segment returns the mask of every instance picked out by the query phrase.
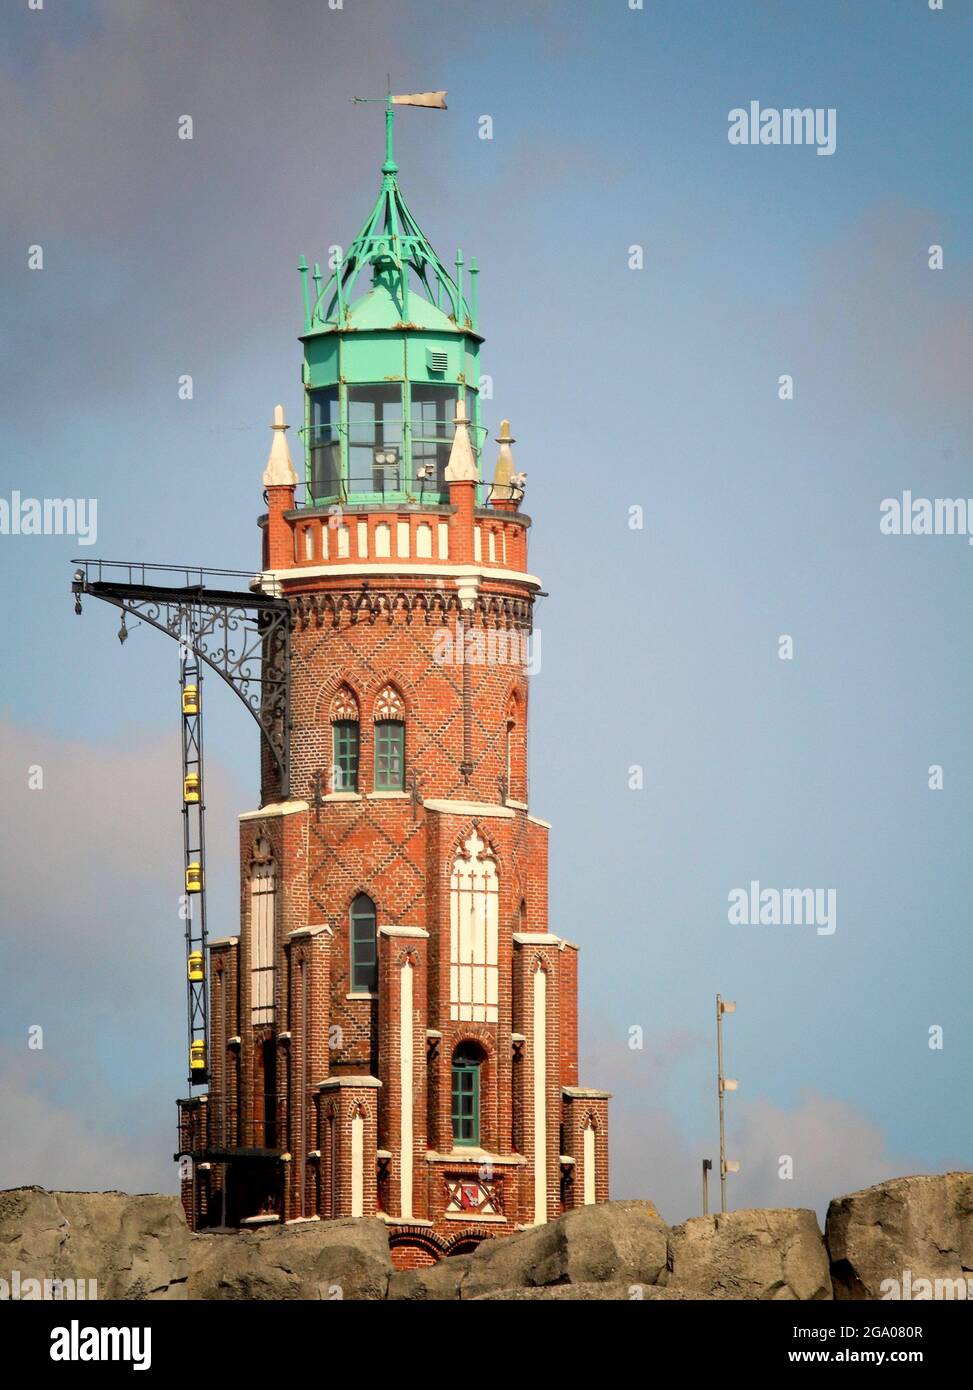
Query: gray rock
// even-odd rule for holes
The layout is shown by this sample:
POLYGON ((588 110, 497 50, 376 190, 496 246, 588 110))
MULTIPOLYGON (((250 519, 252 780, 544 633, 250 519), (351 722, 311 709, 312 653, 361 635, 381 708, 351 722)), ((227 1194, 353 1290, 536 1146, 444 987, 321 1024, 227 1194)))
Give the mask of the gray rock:
POLYGON ((713 1295, 673 1289, 656 1285, 632 1285, 617 1282, 551 1285, 544 1287, 506 1289, 478 1295, 475 1301, 697 1301, 713 1300, 713 1295))
POLYGON ((828 1260, 823 1238, 813 1211, 801 1209, 752 1209, 694 1218, 672 1229, 669 1241, 669 1289, 688 1290, 727 1299, 750 1298, 770 1300, 819 1300, 832 1298, 828 1260))
POLYGON ((470 1263, 460 1282, 460 1297, 466 1299, 501 1289, 601 1282, 653 1285, 666 1267, 668 1230, 651 1201, 622 1201, 579 1208, 551 1223, 511 1236, 483 1242, 469 1258, 470 1263))
POLYGON ((473 1260, 473 1254, 446 1257, 434 1265, 414 1270, 395 1271, 390 1280, 388 1294, 389 1300, 455 1300, 461 1297, 460 1288, 473 1260))
POLYGON ((194 1300, 385 1300, 393 1268, 389 1252, 387 1228, 380 1219, 347 1219, 331 1221, 310 1221, 221 1234, 199 1234, 191 1237, 188 1297, 194 1300))
POLYGON ((35 1186, 0 1191, 0 1275, 8 1280, 15 1269, 23 1279, 96 1280, 98 1299, 185 1299, 190 1236, 179 1197, 161 1195, 129 1195, 117 1192, 49 1192, 35 1186))
POLYGON ((913 1297, 957 1297, 973 1274, 973 1172, 897 1179, 835 1200, 828 1211, 826 1248, 813 1213, 805 1210, 749 1210, 689 1220, 670 1232, 650 1202, 626 1201, 582 1208, 544 1226, 484 1242, 477 1250, 416 1271, 395 1271, 389 1255, 387 1225, 376 1219, 304 1222, 229 1233, 190 1234, 175 1196, 56 1192, 30 1187, 0 1192, 0 1278, 45 1281, 96 1280, 99 1299, 337 1299, 567 1301, 705 1300, 714 1298, 819 1299, 833 1296, 844 1299, 879 1299, 902 1288, 909 1270, 913 1297))
POLYGON ((843 1300, 870 1300, 902 1294, 909 1270, 912 1298, 926 1290, 916 1287, 917 1278, 933 1281, 929 1296, 937 1297, 936 1279, 941 1281, 938 1297, 956 1297, 963 1287, 954 1281, 973 1279, 973 1172, 954 1172, 943 1175, 913 1176, 891 1180, 832 1201, 827 1214, 826 1233, 835 1298, 843 1300), (885 1280, 895 1281, 894 1287, 881 1287, 885 1280))

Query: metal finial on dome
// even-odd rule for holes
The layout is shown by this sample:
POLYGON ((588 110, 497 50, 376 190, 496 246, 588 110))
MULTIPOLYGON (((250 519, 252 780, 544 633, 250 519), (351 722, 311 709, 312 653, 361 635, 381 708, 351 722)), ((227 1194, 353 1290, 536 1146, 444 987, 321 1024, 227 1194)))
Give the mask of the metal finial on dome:
POLYGON ((265 487, 276 486, 297 486, 298 478, 293 466, 286 435, 289 426, 285 423, 283 406, 279 404, 274 409, 274 421, 271 426, 273 438, 267 465, 263 475, 263 483, 265 487))

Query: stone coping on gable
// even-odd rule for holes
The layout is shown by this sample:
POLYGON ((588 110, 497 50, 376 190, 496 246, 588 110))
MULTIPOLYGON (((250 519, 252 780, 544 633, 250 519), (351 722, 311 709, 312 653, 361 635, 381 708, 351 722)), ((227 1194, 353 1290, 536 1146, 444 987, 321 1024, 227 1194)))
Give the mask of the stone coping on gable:
POLYGON ((368 1089, 379 1089, 383 1086, 380 1079, 370 1076, 338 1076, 329 1078, 317 1084, 317 1090, 321 1090, 346 1088, 353 1089, 361 1088, 368 1089))
POLYGON ((238 814, 239 821, 248 821, 268 817, 277 817, 309 811, 309 802, 301 800, 291 800, 286 802, 276 803, 271 803, 257 810, 238 814))

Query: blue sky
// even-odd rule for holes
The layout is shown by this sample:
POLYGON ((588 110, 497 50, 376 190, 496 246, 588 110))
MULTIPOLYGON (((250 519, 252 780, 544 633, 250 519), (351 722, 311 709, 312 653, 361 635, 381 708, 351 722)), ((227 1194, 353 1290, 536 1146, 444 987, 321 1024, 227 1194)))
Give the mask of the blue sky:
MULTIPOLYGON (((94 1, 8 11, 3 22, 0 158, 11 188, 1 248, 6 495, 97 497, 99 556, 248 568, 259 560, 255 519, 274 403, 298 417, 301 312, 296 260, 348 242, 375 198, 382 155, 381 112, 350 97, 446 86, 449 112, 402 111, 396 125, 403 193, 442 257, 478 257, 484 370, 495 380, 487 424, 511 418, 533 518, 531 565, 550 594, 538 611, 544 661, 532 693, 531 810, 552 820, 551 929, 580 943, 584 1080, 613 1089, 614 1195, 651 1195, 670 1220, 696 1211, 699 1159, 715 1151, 714 994, 739 1001, 727 1028, 728 1068, 742 1084, 728 1103, 733 1202, 805 1206, 895 1173, 970 1165, 969 908, 973 887, 968 841, 973 785, 968 620, 972 552, 963 537, 885 537, 877 527, 885 496, 970 497, 970 10, 958 0, 789 3, 493 3, 266 3, 94 1), (837 888, 838 930, 729 925, 726 894, 750 883, 837 888), (836 108, 837 151, 729 145, 727 115, 750 104, 836 108), (27 271, 27 246, 41 244, 44 271, 27 271), (194 140, 176 140, 181 114, 194 116, 194 140), (930 244, 944 246, 945 269, 926 268, 930 244), (794 660, 778 660, 779 635, 794 637, 794 660), (181 373, 194 377, 193 401, 176 396, 181 373), (778 1178, 779 1155, 794 1156, 794 1180, 778 1178), (943 791, 926 785, 932 763, 944 766, 943 791), (794 376, 794 400, 777 399, 783 373, 794 376), (631 765, 644 767, 644 790, 628 790, 631 765), (630 246, 644 247, 644 269, 629 269, 630 246)), ((176 649, 143 628, 121 649, 110 609, 72 613, 70 538, 0 536, 0 573, 7 595, 0 725, 4 797, 0 1108, 22 1119, 2 1125, 0 1183, 172 1189, 173 1101, 184 1086, 176 649), (25 1049, 31 1024, 45 1027, 44 1050, 25 1049), (26 790, 31 764, 44 766, 44 791, 26 790)), ((232 696, 209 685, 211 924, 219 934, 234 923, 234 817, 256 799, 256 734, 232 696)))

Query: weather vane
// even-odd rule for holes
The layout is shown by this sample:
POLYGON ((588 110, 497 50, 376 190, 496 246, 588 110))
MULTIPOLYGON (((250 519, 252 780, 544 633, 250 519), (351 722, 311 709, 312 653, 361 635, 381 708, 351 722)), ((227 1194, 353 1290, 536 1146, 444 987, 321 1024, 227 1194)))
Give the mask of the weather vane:
POLYGON ((384 102, 386 106, 386 152, 385 173, 392 173, 396 171, 393 155, 393 140, 394 106, 399 105, 406 105, 447 110, 445 90, 396 95, 392 94, 389 79, 387 79, 387 95, 381 98, 353 97, 352 101, 357 104, 384 102))

